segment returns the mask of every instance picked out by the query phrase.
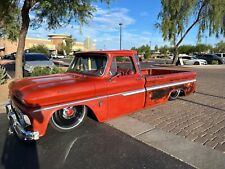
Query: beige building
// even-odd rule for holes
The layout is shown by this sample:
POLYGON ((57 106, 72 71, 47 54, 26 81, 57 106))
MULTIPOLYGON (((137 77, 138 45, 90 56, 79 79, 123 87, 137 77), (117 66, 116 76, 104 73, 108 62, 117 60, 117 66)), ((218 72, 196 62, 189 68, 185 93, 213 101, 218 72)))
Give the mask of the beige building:
MULTIPOLYGON (((29 38, 26 38, 25 49, 25 50, 30 48, 36 45, 45 45, 52 53, 56 54, 60 48, 63 42, 65 45, 65 39, 71 36, 65 35, 55 34, 53 35, 48 35, 48 39, 29 38)), ((16 52, 18 42, 13 42, 7 39, 1 38, 0 39, 0 56, 2 56, 10 54, 16 52)), ((96 44, 94 44, 90 38, 86 38, 85 41, 86 42, 88 39, 88 45, 84 45, 87 43, 80 42, 74 41, 73 43, 72 50, 73 52, 78 51, 85 51, 96 50, 96 44)))

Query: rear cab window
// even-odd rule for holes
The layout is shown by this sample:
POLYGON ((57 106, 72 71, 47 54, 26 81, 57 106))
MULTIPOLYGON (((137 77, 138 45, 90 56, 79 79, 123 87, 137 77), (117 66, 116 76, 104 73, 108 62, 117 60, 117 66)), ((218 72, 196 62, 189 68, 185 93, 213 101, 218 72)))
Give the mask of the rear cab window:
POLYGON ((131 75, 136 73, 136 68, 135 70, 134 64, 132 60, 132 57, 126 56, 115 56, 114 58, 113 56, 113 60, 110 68, 110 76, 114 76, 118 74, 122 75, 123 76, 131 75))

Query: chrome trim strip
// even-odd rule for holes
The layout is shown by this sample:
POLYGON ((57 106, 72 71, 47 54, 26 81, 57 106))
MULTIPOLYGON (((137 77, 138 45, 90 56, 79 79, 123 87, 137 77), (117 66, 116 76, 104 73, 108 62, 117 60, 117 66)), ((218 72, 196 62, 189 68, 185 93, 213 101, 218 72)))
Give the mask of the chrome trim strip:
POLYGON ((38 109, 33 111, 34 113, 36 112, 48 110, 61 107, 68 106, 81 103, 95 100, 102 99, 109 97, 118 96, 118 95, 127 96, 140 93, 143 92, 145 92, 145 89, 140 89, 136 90, 127 92, 119 93, 108 95, 96 97, 88 99, 81 100, 67 103, 54 106, 52 106, 44 108, 38 109))
POLYGON ((196 79, 192 80, 188 80, 179 82, 170 83, 156 86, 150 87, 145 88, 148 90, 146 91, 150 91, 159 89, 168 87, 175 86, 188 83, 194 82, 197 80, 196 79))
POLYGON ((156 86, 151 87, 147 87, 145 90, 145 88, 132 91, 125 92, 119 93, 108 95, 96 97, 82 100, 71 102, 63 104, 55 105, 57 106, 52 106, 44 108, 38 109, 33 111, 34 113, 36 112, 48 110, 61 107, 75 105, 73 104, 78 104, 86 102, 95 100, 102 99, 109 97, 117 96, 121 95, 124 96, 128 96, 136 94, 145 92, 146 91, 156 90, 161 88, 174 86, 183 84, 193 82, 197 81, 196 80, 195 78, 194 80, 190 80, 179 82, 172 83, 156 86))
POLYGON ((55 105, 57 106, 52 106, 44 108, 39 109, 32 111, 35 113, 36 112, 48 110, 61 107, 68 106, 81 103, 95 100, 100 99, 106 98, 108 96, 99 96, 101 97, 97 97, 83 100, 71 102, 63 104, 55 105))
POLYGON ((127 96, 136 94, 145 92, 146 91, 144 87, 143 89, 140 89, 132 91, 122 93, 123 96, 127 96))

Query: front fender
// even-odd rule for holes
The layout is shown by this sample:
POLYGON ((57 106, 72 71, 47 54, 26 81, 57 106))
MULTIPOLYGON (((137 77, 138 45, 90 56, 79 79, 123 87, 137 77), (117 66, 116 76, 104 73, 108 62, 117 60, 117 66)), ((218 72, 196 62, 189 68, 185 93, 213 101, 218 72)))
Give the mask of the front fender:
POLYGON ((40 137, 45 135, 49 122, 53 114, 56 110, 44 110, 46 111, 42 111, 32 112, 30 115, 32 119, 32 130, 34 131, 38 131, 40 136, 40 137))
POLYGON ((78 104, 67 104, 63 103, 62 105, 64 106, 60 106, 60 104, 42 108, 34 110, 33 111, 29 116, 30 116, 32 121, 32 125, 33 131, 38 131, 40 135, 41 136, 45 135, 49 122, 54 112, 63 108, 74 106, 84 105, 91 109, 98 121, 102 122, 106 120, 107 120, 107 103, 108 99, 106 98, 102 98, 104 99, 98 99, 85 102, 78 104), (37 111, 38 110, 40 111, 37 111))

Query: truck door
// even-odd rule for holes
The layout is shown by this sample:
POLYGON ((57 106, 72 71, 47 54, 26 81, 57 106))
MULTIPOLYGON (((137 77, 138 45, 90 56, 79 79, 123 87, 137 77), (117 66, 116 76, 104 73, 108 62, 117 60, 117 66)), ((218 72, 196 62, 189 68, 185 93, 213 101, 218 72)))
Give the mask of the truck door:
POLYGON ((112 118, 120 115, 125 114, 136 111, 139 109, 144 107, 145 97, 145 87, 144 89, 145 80, 137 70, 136 70, 132 57, 127 56, 127 57, 121 56, 123 57, 117 56, 113 57, 113 58, 109 73, 110 73, 110 78, 109 78, 107 87, 108 93, 108 118, 112 118))

